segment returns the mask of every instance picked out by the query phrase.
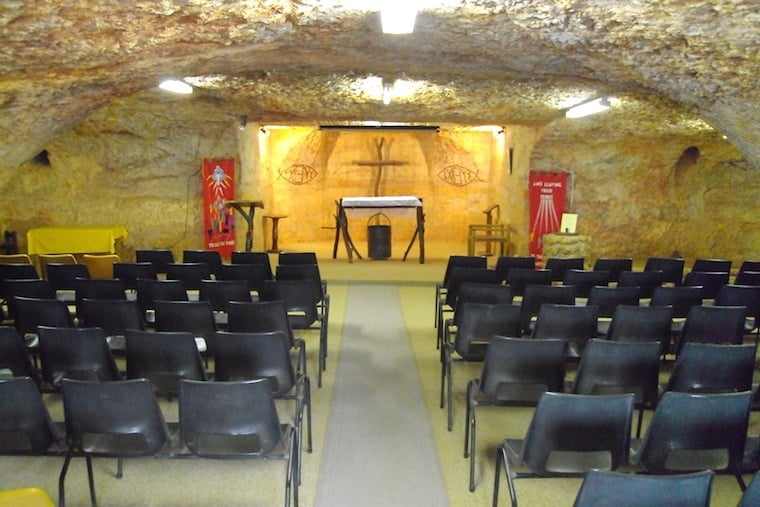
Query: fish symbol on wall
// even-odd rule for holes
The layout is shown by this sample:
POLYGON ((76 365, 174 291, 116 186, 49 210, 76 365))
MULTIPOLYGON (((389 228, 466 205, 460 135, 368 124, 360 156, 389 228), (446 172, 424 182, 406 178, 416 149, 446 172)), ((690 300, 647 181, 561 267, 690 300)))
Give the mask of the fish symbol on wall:
POLYGON ((458 187, 464 187, 476 181, 482 181, 478 175, 478 171, 474 171, 466 167, 456 164, 445 167, 438 173, 438 177, 446 183, 458 187))
POLYGON ((288 182, 294 185, 302 185, 307 183, 314 179, 318 174, 315 168, 306 164, 295 164, 279 171, 279 176, 288 182))

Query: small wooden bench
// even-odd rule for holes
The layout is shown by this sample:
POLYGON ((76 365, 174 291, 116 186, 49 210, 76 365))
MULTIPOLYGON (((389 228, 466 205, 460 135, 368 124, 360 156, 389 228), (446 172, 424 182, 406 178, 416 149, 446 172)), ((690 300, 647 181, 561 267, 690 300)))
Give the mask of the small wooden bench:
POLYGON ((477 224, 468 226, 468 255, 471 256, 475 255, 475 244, 479 242, 489 244, 499 243, 499 256, 505 256, 508 249, 510 233, 509 224, 499 223, 497 224, 477 224))

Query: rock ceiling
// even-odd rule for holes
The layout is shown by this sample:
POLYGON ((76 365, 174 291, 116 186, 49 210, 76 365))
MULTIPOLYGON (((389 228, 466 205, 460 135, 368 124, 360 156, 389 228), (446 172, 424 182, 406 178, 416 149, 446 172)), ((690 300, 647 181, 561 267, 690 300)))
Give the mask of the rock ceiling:
POLYGON ((122 97, 139 96, 141 100, 169 100, 154 88, 163 77, 180 77, 196 86, 193 99, 216 103, 219 115, 265 123, 317 124, 368 121, 466 125, 503 124, 551 125, 565 135, 650 135, 654 138, 701 132, 727 136, 753 165, 760 168, 760 91, 755 80, 760 73, 760 4, 753 0, 422 0, 413 35, 383 35, 380 30, 379 2, 367 0, 37 0, 3 0, 0 4, 0 166, 18 166, 98 108, 122 97), (564 120, 564 107, 602 95, 618 99, 610 112, 580 120, 564 120), (399 93, 388 106, 380 101, 381 79, 402 79, 409 93, 399 93))

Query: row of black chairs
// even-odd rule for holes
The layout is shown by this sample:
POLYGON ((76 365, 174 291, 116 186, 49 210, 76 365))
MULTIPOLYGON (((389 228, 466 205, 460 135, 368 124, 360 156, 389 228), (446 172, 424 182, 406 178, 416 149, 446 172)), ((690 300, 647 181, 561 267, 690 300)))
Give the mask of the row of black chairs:
MULTIPOLYGON (((578 297, 588 297, 591 287, 611 285, 640 288, 640 298, 650 298, 655 287, 663 285, 673 285, 702 286, 702 298, 711 299, 715 297, 721 286, 729 283, 731 261, 719 259, 696 259, 689 273, 684 277, 684 259, 650 257, 642 271, 634 271, 632 258, 601 258, 596 260, 592 270, 585 269, 585 258, 548 258, 544 269, 536 269, 535 259, 530 256, 506 256, 497 258, 495 269, 488 270, 486 257, 451 255, 448 261, 442 282, 436 284, 436 326, 441 322, 441 308, 445 303, 451 308, 455 299, 456 286, 464 280, 482 283, 510 284, 516 296, 522 295, 526 285, 560 283, 576 286, 578 297)), ((760 261, 744 261, 733 283, 739 285, 760 285, 760 261)))
MULTIPOLYGON (((660 384, 659 344, 655 342, 626 343, 594 339, 589 342, 572 379, 566 377, 566 363, 567 343, 554 339, 531 340, 494 336, 490 341, 479 378, 471 379, 467 385, 465 422, 464 455, 470 457, 471 477, 471 490, 474 486, 476 435, 476 409, 481 406, 494 407, 534 406, 545 392, 565 392, 580 395, 599 395, 629 393, 634 394, 634 407, 639 409, 636 437, 641 435, 644 410, 657 410, 666 393, 728 393, 752 391, 756 346, 750 345, 687 344, 666 382, 660 384)), ((452 420, 452 398, 449 391, 449 424, 452 420)))
POLYGON ((0 329, 0 377, 31 377, 42 391, 59 392, 64 379, 108 381, 142 378, 149 379, 158 395, 172 398, 177 396, 180 380, 187 379, 202 381, 211 378, 222 381, 263 378, 268 378, 275 397, 295 400, 297 421, 301 421, 305 409, 308 431, 308 446, 311 451, 311 390, 309 378, 305 371, 304 354, 300 350, 295 358, 291 358, 292 340, 284 331, 251 331, 241 332, 217 331, 214 336, 214 372, 206 372, 193 333, 178 331, 147 331, 135 329, 126 329, 121 353, 125 356, 126 371, 119 370, 105 332, 99 327, 79 328, 42 326, 38 329, 39 344, 36 350, 39 366, 29 358, 25 344, 14 328, 3 325, 0 329))
MULTIPOLYGON (((553 339, 565 343, 564 361, 580 361, 589 342, 600 337, 612 343, 630 343, 653 342, 657 344, 657 357, 663 357, 671 351, 672 326, 670 307, 620 306, 611 320, 609 335, 598 335, 597 309, 592 306, 581 306, 545 304, 541 307, 532 332, 527 338, 523 338, 520 322, 521 307, 502 304, 464 303, 455 331, 451 331, 447 324, 441 354, 441 406, 444 406, 444 391, 448 392, 447 399, 451 398, 452 363, 460 361, 469 362, 480 362, 485 359, 492 335, 508 336, 530 341, 553 339)), ((744 343, 744 320, 743 307, 724 307, 694 306, 680 332, 676 336, 676 344, 672 351, 679 359, 687 345, 708 343, 740 345, 744 343)))
MULTIPOLYGON (((317 265, 278 265, 278 279, 265 281, 256 296, 252 296, 248 281, 244 279, 222 280, 204 279, 199 282, 198 301, 190 301, 191 291, 183 280, 146 279, 138 278, 135 284, 136 289, 131 294, 121 279, 74 279, 76 310, 70 317, 60 304, 26 301, 30 298, 52 300, 57 296, 49 281, 34 279, 4 280, 0 282, 8 305, 9 317, 23 335, 33 335, 38 325, 71 326, 75 324, 89 327, 100 326, 110 335, 122 335, 125 328, 145 329, 146 323, 153 324, 160 330, 187 330, 205 338, 209 348, 213 353, 213 332, 219 328, 225 329, 229 317, 227 312, 230 302, 273 301, 283 301, 287 309, 288 321, 293 329, 319 329, 319 385, 321 385, 321 372, 326 366, 327 335, 329 312, 329 296, 325 291, 326 284, 320 279, 317 265), (168 316, 155 323, 156 301, 183 301, 183 305, 162 304, 162 315, 168 316), (24 310, 18 313, 15 308, 20 305, 24 310)), ((247 268, 251 265, 238 265, 233 267, 247 268)))
MULTIPOLYGON (((179 331, 148 331, 137 329, 125 329, 120 352, 125 356, 126 372, 119 371, 106 333, 99 327, 81 328, 41 326, 38 330, 39 344, 35 351, 39 358, 39 368, 30 360, 22 339, 13 327, 0 327, 0 371, 7 376, 25 376, 34 379, 43 391, 59 391, 64 379, 109 381, 142 378, 148 378, 159 396, 177 397, 180 380, 187 379, 202 381, 211 378, 222 381, 263 378, 269 379, 274 397, 294 400, 297 425, 300 434, 304 411, 306 411, 308 449, 311 453, 311 384, 305 369, 305 350, 301 346, 293 361, 290 354, 294 346, 292 337, 283 331, 269 331, 270 327, 258 322, 254 325, 268 331, 218 331, 213 334, 214 373, 207 372, 201 359, 194 333, 179 331)), ((238 327, 252 329, 245 319, 238 327)), ((257 308, 254 312, 264 312, 265 308, 257 308)), ((251 318, 245 311, 243 319, 251 318)))
MULTIPOLYGON (((724 471, 734 474, 742 490, 747 489, 741 473, 745 470, 745 453, 751 392, 716 394, 697 394, 669 392, 664 395, 643 439, 630 439, 631 419, 635 400, 633 394, 595 396, 559 393, 543 393, 539 399, 529 427, 523 439, 506 439, 498 446, 494 479, 493 506, 498 505, 499 489, 503 470, 513 507, 518 504, 515 482, 518 478, 537 477, 582 476, 593 470, 637 472, 657 476, 709 471, 724 471)), ((630 503, 634 505, 659 505, 653 499, 642 496, 643 492, 635 492, 639 499, 630 503)), ((629 499, 616 496, 608 505, 625 505, 629 499)), ((757 470, 756 460, 748 465, 757 470)), ((747 496, 756 494, 753 489, 747 496)))
MULTIPOLYGON (((598 470, 590 470, 584 477, 583 482, 574 502, 574 507, 594 507, 614 505, 620 507, 648 507, 655 506, 680 507, 709 507, 711 499, 712 485, 714 474, 711 470, 684 474, 660 475, 636 474, 598 470)), ((750 507, 760 505, 760 474, 755 474, 736 507, 750 507)))
MULTIPOLYGON (((671 349, 669 345, 673 335, 680 336, 676 344, 684 340, 716 341, 738 343, 756 328, 757 315, 751 305, 757 306, 760 299, 760 286, 725 285, 713 304, 703 304, 698 288, 676 287, 662 287, 648 304, 642 305, 635 288, 595 287, 590 298, 579 302, 573 285, 529 285, 520 301, 515 301, 510 286, 467 282, 462 285, 450 319, 445 319, 438 332, 438 346, 445 339, 450 342, 451 328, 459 328, 467 304, 509 305, 514 307, 499 313, 501 318, 506 318, 506 313, 519 322, 519 331, 510 331, 509 336, 532 335, 536 330, 536 320, 542 307, 548 304, 576 308, 552 309, 552 319, 544 319, 544 324, 551 324, 564 315, 566 319, 557 323, 558 330, 571 341, 582 341, 600 334, 632 340, 642 333, 647 340, 655 338, 663 342, 663 353, 676 352, 678 347, 671 349), (651 324, 632 336, 638 322, 640 328, 645 324, 651 324), (574 322, 583 322, 587 325, 570 327, 574 322)), ((539 329, 545 336, 553 330, 544 325, 539 329)))
MULTIPOLYGON (((642 271, 663 271, 664 283, 679 285, 685 282, 687 275, 692 272, 712 272, 731 273, 733 262, 729 259, 707 258, 699 258, 695 259, 687 272, 685 259, 681 258, 661 257, 648 257, 642 271)), ((562 282, 567 271, 574 270, 586 270, 586 259, 582 257, 566 258, 557 258, 549 257, 543 266, 551 271, 553 280, 557 282, 562 282)), ((633 271, 633 258, 599 258, 594 261, 592 271, 608 272, 610 282, 617 282, 620 274, 626 271, 633 271)), ((536 268, 535 258, 531 256, 502 256, 497 259, 495 269, 500 280, 505 281, 509 270, 513 268, 536 268)), ((740 280, 745 273, 760 273, 760 260, 744 260, 736 273, 740 280)), ((452 256, 448 263, 456 265, 461 262, 470 267, 486 267, 481 261, 462 261, 456 257, 462 256, 452 256)), ((757 277, 751 274, 747 278, 752 279, 757 277)), ((746 283, 738 281, 734 283, 746 283)))
POLYGON ((65 506, 65 481, 71 461, 76 457, 84 457, 86 461, 91 503, 97 506, 92 462, 94 457, 118 458, 117 478, 122 476, 122 459, 151 456, 169 458, 197 457, 223 459, 286 459, 284 506, 298 505, 298 487, 300 479, 299 435, 294 425, 281 423, 274 402, 270 381, 266 379, 226 382, 207 382, 183 379, 179 384, 179 423, 167 423, 161 410, 150 382, 146 378, 118 381, 87 381, 64 379, 61 386, 65 421, 53 422, 35 383, 28 376, 0 380, 0 454, 15 455, 56 455, 64 457, 59 477, 59 506, 65 506))

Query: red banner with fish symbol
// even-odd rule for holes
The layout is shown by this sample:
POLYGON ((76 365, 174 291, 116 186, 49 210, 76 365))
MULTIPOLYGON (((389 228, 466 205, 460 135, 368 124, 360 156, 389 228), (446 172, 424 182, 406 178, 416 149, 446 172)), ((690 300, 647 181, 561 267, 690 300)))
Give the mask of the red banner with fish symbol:
POLYGON ((543 247, 543 235, 559 231, 561 219, 566 207, 567 173, 555 173, 531 171, 529 175, 529 207, 530 227, 529 250, 530 254, 540 259, 543 247))
POLYGON ((226 202, 234 199, 234 174, 235 158, 215 159, 204 158, 202 165, 202 177, 204 216, 204 248, 219 251, 223 258, 228 259, 235 248, 235 234, 233 214, 233 210, 226 206, 226 202))

